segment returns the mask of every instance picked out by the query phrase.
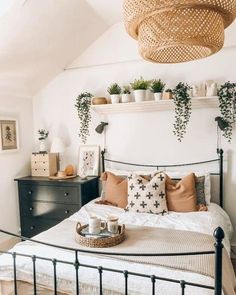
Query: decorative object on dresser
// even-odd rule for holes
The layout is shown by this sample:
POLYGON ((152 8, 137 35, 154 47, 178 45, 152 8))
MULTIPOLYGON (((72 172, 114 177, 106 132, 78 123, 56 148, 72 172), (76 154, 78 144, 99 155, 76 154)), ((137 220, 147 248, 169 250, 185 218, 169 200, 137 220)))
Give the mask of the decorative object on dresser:
POLYGON ((63 154, 65 149, 65 147, 64 143, 60 137, 54 137, 52 143, 50 150, 51 153, 56 153, 57 155, 57 169, 58 171, 61 170, 62 166, 61 168, 61 159, 60 154, 63 154))
POLYGON ((18 129, 18 124, 16 119, 10 118, 0 118, 0 150, 3 151, 9 151, 18 150, 19 148, 18 129))
POLYGON ((151 90, 154 94, 155 101, 158 101, 162 99, 162 95, 165 85, 165 83, 160 79, 154 79, 151 84, 150 87, 151 90))
POLYGON ((26 237, 31 237, 41 232, 50 228, 79 210, 84 205, 98 196, 98 177, 89 177, 85 180, 82 180, 78 177, 73 179, 61 180, 50 180, 46 178, 28 177, 15 179, 18 183, 19 204, 20 208, 21 234, 26 237))
POLYGON ((77 110, 80 123, 79 132, 79 137, 81 137, 83 143, 85 144, 87 140, 87 138, 90 134, 89 132, 89 128, 91 120, 90 105, 91 107, 91 100, 93 96, 92 94, 87 92, 82 92, 84 93, 79 94, 76 100, 76 102, 75 106, 77 110))
POLYGON ((31 158, 31 175, 34 176, 40 176, 44 177, 53 176, 57 173, 57 154, 55 153, 32 153, 31 158))
POLYGON ((230 25, 234 21, 236 14, 236 2, 233 0, 223 0, 219 1, 205 0, 183 1, 172 1, 168 0, 164 1, 144 0, 135 1, 131 0, 125 0, 123 4, 123 10, 125 27, 127 32, 130 36, 138 41, 139 51, 142 57, 146 60, 159 63, 176 63, 199 59, 209 56, 219 51, 224 46, 224 29, 230 25))
POLYGON ((40 143, 39 144, 39 152, 45 153, 46 151, 47 153, 47 147, 46 140, 48 137, 49 133, 50 132, 44 129, 39 129, 38 131, 39 137, 38 139, 40 143))
POLYGON ((114 83, 109 86, 107 90, 110 95, 111 103, 119 103, 121 99, 121 87, 116 83, 114 83))
POLYGON ((205 82, 206 88, 206 96, 208 97, 212 97, 217 96, 217 83, 212 80, 208 80, 205 82))
POLYGON ((137 102, 145 101, 146 99, 147 93, 147 89, 149 88, 151 81, 147 80, 144 80, 143 77, 138 78, 140 79, 136 79, 131 83, 130 83, 132 90, 133 88, 135 100, 137 102))
POLYGON ((100 155, 99 150, 100 152, 100 147, 96 145, 83 145, 79 147, 79 155, 78 170, 77 174, 82 178, 86 178, 88 176, 98 176, 99 172, 99 159, 100 155))

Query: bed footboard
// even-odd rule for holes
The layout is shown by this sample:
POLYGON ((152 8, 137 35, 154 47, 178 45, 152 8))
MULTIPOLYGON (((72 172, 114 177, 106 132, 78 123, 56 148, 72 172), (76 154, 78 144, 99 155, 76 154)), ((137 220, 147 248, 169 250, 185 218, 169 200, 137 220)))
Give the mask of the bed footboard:
POLYGON ((159 254, 151 253, 146 253, 142 255, 139 253, 122 253, 100 252, 89 250, 82 250, 50 244, 32 239, 23 237, 0 229, 1 233, 19 238, 25 241, 29 241, 64 250, 71 251, 74 253, 74 262, 61 260, 53 258, 49 258, 7 251, 0 251, 0 253, 12 256, 13 270, 14 294, 18 295, 17 276, 17 265, 16 263, 17 257, 29 257, 32 261, 32 276, 33 294, 37 295, 37 277, 36 260, 47 261, 53 264, 53 289, 54 294, 58 294, 57 273, 57 265, 62 264, 73 265, 75 272, 74 277, 76 289, 75 294, 79 294, 79 268, 92 269, 96 269, 98 273, 98 280, 99 294, 103 295, 103 273, 106 272, 119 273, 123 275, 124 281, 124 294, 129 295, 129 278, 133 276, 145 278, 150 281, 150 285, 152 290, 152 295, 156 295, 156 281, 165 281, 171 284, 178 284, 182 295, 186 294, 186 286, 192 286, 199 288, 214 290, 215 295, 222 295, 222 258, 224 231, 219 226, 214 232, 215 244, 215 250, 213 251, 190 252, 184 253, 163 253, 159 254), (102 266, 97 266, 81 263, 80 264, 79 255, 81 253, 115 256, 123 255, 124 256, 165 256, 163 257, 172 256, 211 255, 215 255, 215 282, 214 286, 205 285, 183 280, 173 279, 152 274, 149 275, 137 272, 132 272, 127 270, 115 269, 102 266))

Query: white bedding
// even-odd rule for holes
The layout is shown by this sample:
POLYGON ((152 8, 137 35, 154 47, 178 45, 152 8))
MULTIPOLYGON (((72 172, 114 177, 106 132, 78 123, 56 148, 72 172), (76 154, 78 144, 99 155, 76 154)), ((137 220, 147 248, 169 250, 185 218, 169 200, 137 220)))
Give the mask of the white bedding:
MULTIPOLYGON (((217 204, 210 204, 208 212, 178 213, 171 212, 165 216, 149 214, 131 213, 126 212, 122 209, 110 206, 98 205, 92 201, 68 219, 49 230, 35 237, 35 239, 42 240, 49 242, 61 240, 64 245, 74 239, 74 232, 66 232, 66 223, 76 221, 87 223, 89 215, 96 215, 105 218, 111 215, 118 215, 120 223, 168 228, 193 231, 204 233, 212 235, 215 228, 220 226, 224 229, 225 235, 224 244, 229 254, 230 252, 230 240, 232 233, 232 226, 228 216, 217 204)), ((214 285, 214 279, 199 274, 149 265, 144 265, 124 261, 120 261, 104 257, 93 257, 86 255, 80 255, 80 262, 93 265, 97 265, 149 274, 194 282, 202 284, 214 285)), ((65 260, 74 261, 74 255, 66 251, 48 247, 29 242, 16 244, 12 251, 65 260)), ((58 276, 58 286, 59 290, 71 294, 75 294, 75 272, 73 266, 58 264, 57 274, 58 276)), ((89 295, 98 294, 98 274, 97 270, 93 270, 80 268, 79 274, 81 294, 87 294, 89 295)), ((122 275, 108 272, 104 272, 103 279, 104 295, 109 294, 115 295, 124 293, 124 281, 122 275)), ((51 262, 37 261, 37 283, 43 286, 53 288, 53 270, 51 262)), ((143 278, 136 278, 129 276, 129 294, 151 294, 151 283, 149 279, 143 278)), ((32 283, 32 262, 26 258, 17 258, 17 267, 18 265, 17 279, 32 283)), ((12 258, 2 254, 0 261, 0 280, 12 280, 12 258)), ((157 281, 157 288, 160 290, 162 295, 172 295, 180 293, 180 288, 177 284, 172 284, 161 281, 157 281)), ((210 290, 186 286, 186 294, 196 295, 199 294, 206 295, 215 293, 210 290)))

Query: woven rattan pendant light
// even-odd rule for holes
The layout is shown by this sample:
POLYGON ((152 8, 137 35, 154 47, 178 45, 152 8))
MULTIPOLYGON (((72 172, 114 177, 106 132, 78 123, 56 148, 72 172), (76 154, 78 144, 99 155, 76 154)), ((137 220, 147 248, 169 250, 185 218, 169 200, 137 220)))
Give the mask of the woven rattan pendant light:
POLYGON ((203 58, 211 55, 217 52, 223 47, 224 41, 224 29, 234 21, 236 14, 236 0, 173 0, 124 0, 123 6, 125 27, 130 36, 138 40, 139 52, 144 59, 154 62, 163 63, 175 63, 188 61, 203 58))

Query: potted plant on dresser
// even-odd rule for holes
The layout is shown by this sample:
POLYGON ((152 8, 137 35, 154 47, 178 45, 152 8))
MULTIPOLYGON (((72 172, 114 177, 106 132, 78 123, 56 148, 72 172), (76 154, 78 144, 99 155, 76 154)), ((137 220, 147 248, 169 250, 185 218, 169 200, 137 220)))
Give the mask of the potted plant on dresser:
POLYGON ((50 132, 44 129, 39 129, 38 132, 39 138, 38 136, 39 144, 39 152, 41 153, 45 153, 47 150, 46 140, 47 140, 49 133, 50 132))
POLYGON ((123 86, 121 101, 123 103, 131 102, 132 101, 130 87, 128 86, 123 86))
POLYGON ((111 101, 111 103, 119 103, 121 99, 121 87, 116 83, 114 83, 110 85, 107 90, 110 95, 111 101))
POLYGON ((138 78, 140 79, 135 79, 134 82, 130 83, 132 90, 133 88, 135 100, 137 102, 145 101, 146 99, 147 90, 149 87, 151 83, 152 82, 148 80, 144 80, 143 77, 138 78))
POLYGON ((155 101, 158 101, 162 99, 162 94, 165 86, 165 82, 164 84, 161 79, 154 79, 151 84, 150 88, 151 90, 154 94, 155 101))

